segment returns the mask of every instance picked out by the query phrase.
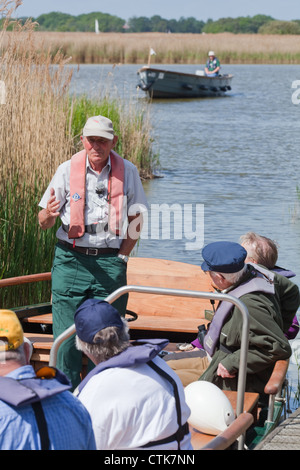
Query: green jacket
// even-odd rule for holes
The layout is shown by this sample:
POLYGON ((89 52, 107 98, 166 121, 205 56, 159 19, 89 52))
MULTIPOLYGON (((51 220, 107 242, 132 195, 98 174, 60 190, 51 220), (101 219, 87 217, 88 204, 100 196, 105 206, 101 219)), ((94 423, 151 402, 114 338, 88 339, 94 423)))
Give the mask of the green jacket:
POLYGON ((285 334, 289 329, 300 305, 300 298, 299 289, 297 285, 293 283, 290 279, 283 276, 277 273, 274 273, 274 281, 276 296, 279 302, 283 324, 283 330, 285 334))
MULTIPOLYGON (((283 330, 283 323, 278 295, 274 295, 256 292, 243 295, 240 299, 247 307, 249 314, 249 342, 247 366, 247 370, 246 391, 251 392, 263 393, 264 388, 272 373, 274 365, 277 360, 290 358, 291 353, 291 349, 288 341, 284 335, 283 330)), ((238 373, 239 367, 242 324, 242 317, 237 308, 235 306, 223 326, 220 337, 220 344, 221 348, 216 351, 208 368, 199 379, 212 382, 224 390, 237 390, 237 374, 235 378, 222 378, 216 374, 219 362, 227 369, 230 374, 238 373), (231 353, 222 350, 222 346, 230 350, 231 353)))

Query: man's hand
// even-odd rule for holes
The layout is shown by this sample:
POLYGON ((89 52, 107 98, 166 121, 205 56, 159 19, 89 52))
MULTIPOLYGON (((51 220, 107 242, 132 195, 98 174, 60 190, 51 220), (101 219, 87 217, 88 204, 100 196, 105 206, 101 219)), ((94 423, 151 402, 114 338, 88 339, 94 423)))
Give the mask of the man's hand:
POLYGON ((223 378, 234 378, 236 375, 236 373, 232 374, 230 374, 224 366, 220 363, 219 363, 217 371, 217 375, 222 377, 223 378))
POLYGON ((38 215, 39 223, 40 227, 44 230, 53 227, 55 223, 56 219, 60 214, 59 211, 60 201, 56 200, 55 192, 53 188, 51 188, 50 191, 50 197, 47 203, 47 207, 46 208, 41 210, 38 215))
POLYGON ((46 212, 47 210, 48 217, 53 217, 55 218, 59 216, 59 211, 58 211, 60 203, 61 202, 56 200, 55 192, 53 188, 51 188, 50 191, 50 197, 47 203, 46 212))

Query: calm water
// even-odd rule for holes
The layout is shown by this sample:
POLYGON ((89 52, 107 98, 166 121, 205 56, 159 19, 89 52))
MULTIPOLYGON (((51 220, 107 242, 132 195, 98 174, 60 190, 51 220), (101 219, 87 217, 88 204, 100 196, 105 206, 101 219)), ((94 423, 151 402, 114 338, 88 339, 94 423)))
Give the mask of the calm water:
MULTIPOLYGON (((73 88, 78 93, 84 92, 94 96, 104 88, 117 89, 119 94, 150 108, 155 151, 159 153, 161 167, 158 173, 163 177, 146 182, 144 186, 150 204, 179 204, 183 211, 184 205, 192 204, 192 213, 196 218, 196 205, 204 204, 204 244, 222 239, 238 241, 240 235, 251 230, 275 239, 280 245, 279 263, 300 273, 300 208, 297 196, 297 187, 300 183, 299 137, 300 115, 300 106, 292 103, 293 88, 291 83, 300 78, 299 66, 223 66, 223 73, 234 73, 232 91, 225 98, 182 100, 160 100, 149 103, 142 91, 136 92, 138 66, 105 66, 93 65, 74 68, 73 88)), ((163 240, 163 234, 157 239, 151 240, 145 233, 138 250, 138 256, 167 258, 197 264, 201 262, 201 249, 186 250, 187 238, 163 240)), ((201 67, 183 65, 175 68, 192 73, 201 67)), ((200 239, 194 243, 193 249, 200 245, 200 239)))
MULTIPOLYGON (((163 258, 196 264, 201 263, 201 245, 220 240, 238 241, 241 234, 251 230, 276 240, 279 244, 279 264, 295 271, 298 275, 295 281, 300 286, 300 206, 296 188, 300 183, 299 137, 300 133, 300 105, 293 104, 292 97, 295 91, 292 87, 293 82, 300 79, 300 70, 299 66, 248 65, 224 66, 221 72, 234 74, 231 92, 225 98, 154 101, 150 104, 142 91, 136 92, 138 66, 121 66, 117 67, 92 65, 74 68, 73 89, 76 93, 84 92, 93 96, 107 88, 150 109, 155 151, 159 153, 161 167, 158 174, 163 177, 146 182, 144 186, 151 207, 156 204, 180 208, 183 217, 189 206, 193 219, 191 235, 202 218, 195 208, 204 206, 203 237, 188 240, 183 229, 181 240, 171 230, 171 239, 164 239, 165 233, 160 233, 154 240, 149 237, 154 223, 151 218, 138 249, 138 256, 163 258), (187 249, 188 241, 192 246, 187 249)), ((192 72, 203 67, 185 66, 166 66, 166 68, 192 72)), ((291 381, 297 385, 297 366, 291 365, 291 381)))

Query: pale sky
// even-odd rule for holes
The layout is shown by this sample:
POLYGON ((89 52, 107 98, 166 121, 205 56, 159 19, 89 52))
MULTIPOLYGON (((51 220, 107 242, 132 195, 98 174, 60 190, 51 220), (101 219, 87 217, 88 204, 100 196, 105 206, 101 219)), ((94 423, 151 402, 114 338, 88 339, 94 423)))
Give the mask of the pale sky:
POLYGON ((83 13, 98 12, 107 13, 117 16, 126 20, 134 16, 138 17, 143 16, 150 18, 151 16, 158 15, 165 19, 175 19, 192 17, 206 22, 208 18, 215 20, 226 17, 251 16, 258 14, 262 14, 271 16, 276 19, 285 20, 300 19, 300 0, 183 0, 152 0, 148 1, 138 0, 106 0, 105 2, 101 0, 23 0, 23 4, 17 10, 17 16, 28 16, 37 17, 42 14, 57 11, 70 14, 76 16, 83 13))

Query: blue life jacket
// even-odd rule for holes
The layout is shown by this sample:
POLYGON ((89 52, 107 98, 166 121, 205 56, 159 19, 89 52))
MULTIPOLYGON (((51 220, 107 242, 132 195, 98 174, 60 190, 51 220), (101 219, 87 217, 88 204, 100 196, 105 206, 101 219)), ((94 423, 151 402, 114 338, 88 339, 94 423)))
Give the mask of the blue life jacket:
POLYGON ((296 275, 293 271, 277 266, 273 266, 275 267, 271 270, 274 272, 284 276, 284 277, 289 278, 295 277, 296 275))
POLYGON ((156 356, 157 356, 160 351, 166 347, 169 341, 165 339, 154 339, 150 340, 137 340, 131 343, 132 346, 129 347, 118 355, 114 356, 107 360, 100 363, 94 368, 90 372, 80 384, 79 383, 78 389, 79 393, 80 393, 88 381, 95 375, 101 372, 106 369, 114 367, 129 367, 138 364, 147 363, 156 356))
POLYGON ((50 446, 47 424, 41 403, 41 401, 45 399, 71 389, 71 384, 67 377, 60 371, 54 368, 48 367, 43 367, 36 373, 36 377, 20 379, 14 379, 10 377, 0 377, 0 399, 9 405, 19 408, 29 405, 31 405, 33 409, 39 430, 42 450, 48 450, 50 446), (51 380, 51 388, 47 388, 47 381, 51 380), (53 388, 53 382, 55 385, 53 388))
POLYGON ((40 371, 37 372, 37 376, 33 378, 18 379, 18 380, 5 376, 0 378, 0 399, 10 405, 17 407, 25 406, 42 400, 50 397, 67 390, 71 390, 71 384, 67 377, 60 371, 56 369, 48 367, 43 367, 40 371), (46 383, 47 380, 51 380, 52 384, 55 383, 55 387, 47 388, 46 383))

